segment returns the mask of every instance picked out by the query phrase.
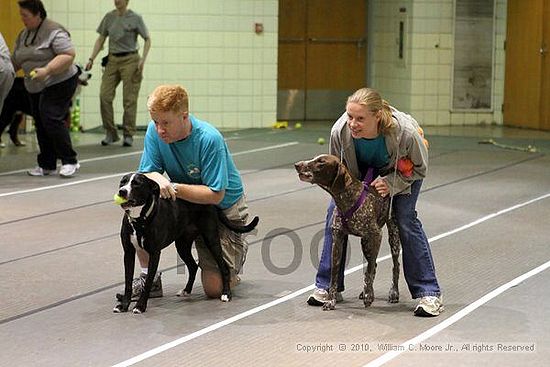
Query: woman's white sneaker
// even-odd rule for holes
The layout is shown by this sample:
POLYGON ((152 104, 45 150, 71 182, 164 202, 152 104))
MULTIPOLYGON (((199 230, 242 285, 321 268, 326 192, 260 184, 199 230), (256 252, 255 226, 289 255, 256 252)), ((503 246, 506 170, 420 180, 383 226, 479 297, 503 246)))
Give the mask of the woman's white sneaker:
MULTIPOLYGON (((328 297, 328 293, 325 289, 315 288, 314 292, 308 297, 307 301, 308 305, 313 306, 322 306, 327 301, 328 297)), ((338 303, 343 301, 343 298, 341 292, 336 292, 336 302, 338 303)))
POLYGON ((65 164, 61 166, 59 173, 61 177, 71 177, 79 171, 80 166, 79 162, 75 164, 65 164))
POLYGON ((56 172, 56 170, 43 169, 42 167, 37 166, 27 171, 27 174, 31 176, 46 176, 57 173, 56 172))
POLYGON ((438 316, 444 309, 444 307, 441 298, 436 296, 426 296, 421 298, 419 302, 414 311, 415 316, 430 317, 438 316))

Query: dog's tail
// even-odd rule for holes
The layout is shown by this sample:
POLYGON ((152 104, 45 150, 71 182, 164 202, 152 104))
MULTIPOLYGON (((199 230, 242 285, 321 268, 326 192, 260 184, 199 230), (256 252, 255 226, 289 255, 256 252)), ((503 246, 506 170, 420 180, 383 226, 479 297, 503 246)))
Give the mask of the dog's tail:
POLYGON ((239 225, 232 222, 231 222, 221 210, 217 210, 218 216, 218 217, 223 224, 229 229, 235 232, 240 233, 247 233, 252 231, 257 225, 259 221, 259 217, 257 216, 254 217, 251 222, 245 225, 239 225))

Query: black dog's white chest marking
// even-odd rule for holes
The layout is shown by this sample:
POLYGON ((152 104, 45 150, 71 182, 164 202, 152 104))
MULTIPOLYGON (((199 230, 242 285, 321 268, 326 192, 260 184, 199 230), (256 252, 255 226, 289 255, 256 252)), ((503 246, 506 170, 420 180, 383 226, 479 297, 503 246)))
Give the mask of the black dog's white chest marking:
MULTIPOLYGON (((152 211, 154 205, 154 201, 146 212, 148 213, 142 213, 143 205, 127 208, 126 212, 132 232, 130 236, 130 240, 133 245, 136 249, 143 249, 143 236, 140 232, 136 226, 138 219, 145 219, 152 211)), ((131 197, 132 193, 132 185, 136 175, 134 172, 126 184, 119 188, 127 191, 127 197, 131 197)))
POLYGON ((143 236, 137 234, 136 228, 134 226, 132 222, 131 217, 129 223, 130 224, 132 231, 132 232, 130 236, 130 241, 136 249, 136 250, 143 249, 143 236))

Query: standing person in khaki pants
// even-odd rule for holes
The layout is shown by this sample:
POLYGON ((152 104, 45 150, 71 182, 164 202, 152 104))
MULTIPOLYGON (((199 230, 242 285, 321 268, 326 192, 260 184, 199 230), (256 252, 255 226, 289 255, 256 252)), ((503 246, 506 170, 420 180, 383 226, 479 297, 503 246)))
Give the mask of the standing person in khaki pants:
POLYGON ((124 137, 122 146, 132 146, 136 127, 137 103, 143 72, 144 64, 151 45, 150 35, 142 17, 128 8, 129 0, 113 0, 116 9, 106 14, 97 29, 99 34, 85 70, 90 70, 97 55, 102 48, 107 37, 109 37, 109 51, 105 67, 100 90, 100 106, 103 125, 107 136, 100 143, 105 146, 120 140, 114 121, 113 102, 117 86, 122 80, 123 86, 123 131, 124 137), (143 54, 140 59, 138 52, 137 38, 139 34, 144 40, 143 54))

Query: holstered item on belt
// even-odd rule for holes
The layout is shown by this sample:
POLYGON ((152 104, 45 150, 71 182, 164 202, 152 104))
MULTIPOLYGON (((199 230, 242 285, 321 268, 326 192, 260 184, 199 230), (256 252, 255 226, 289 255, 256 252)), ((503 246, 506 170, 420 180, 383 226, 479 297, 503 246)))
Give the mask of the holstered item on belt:
POLYGON ((115 53, 111 53, 112 56, 119 57, 123 57, 135 54, 137 53, 137 50, 133 51, 131 51, 115 53))
POLYGON ((109 55, 104 56, 101 60, 101 66, 104 67, 107 65, 108 61, 108 59, 109 55))

